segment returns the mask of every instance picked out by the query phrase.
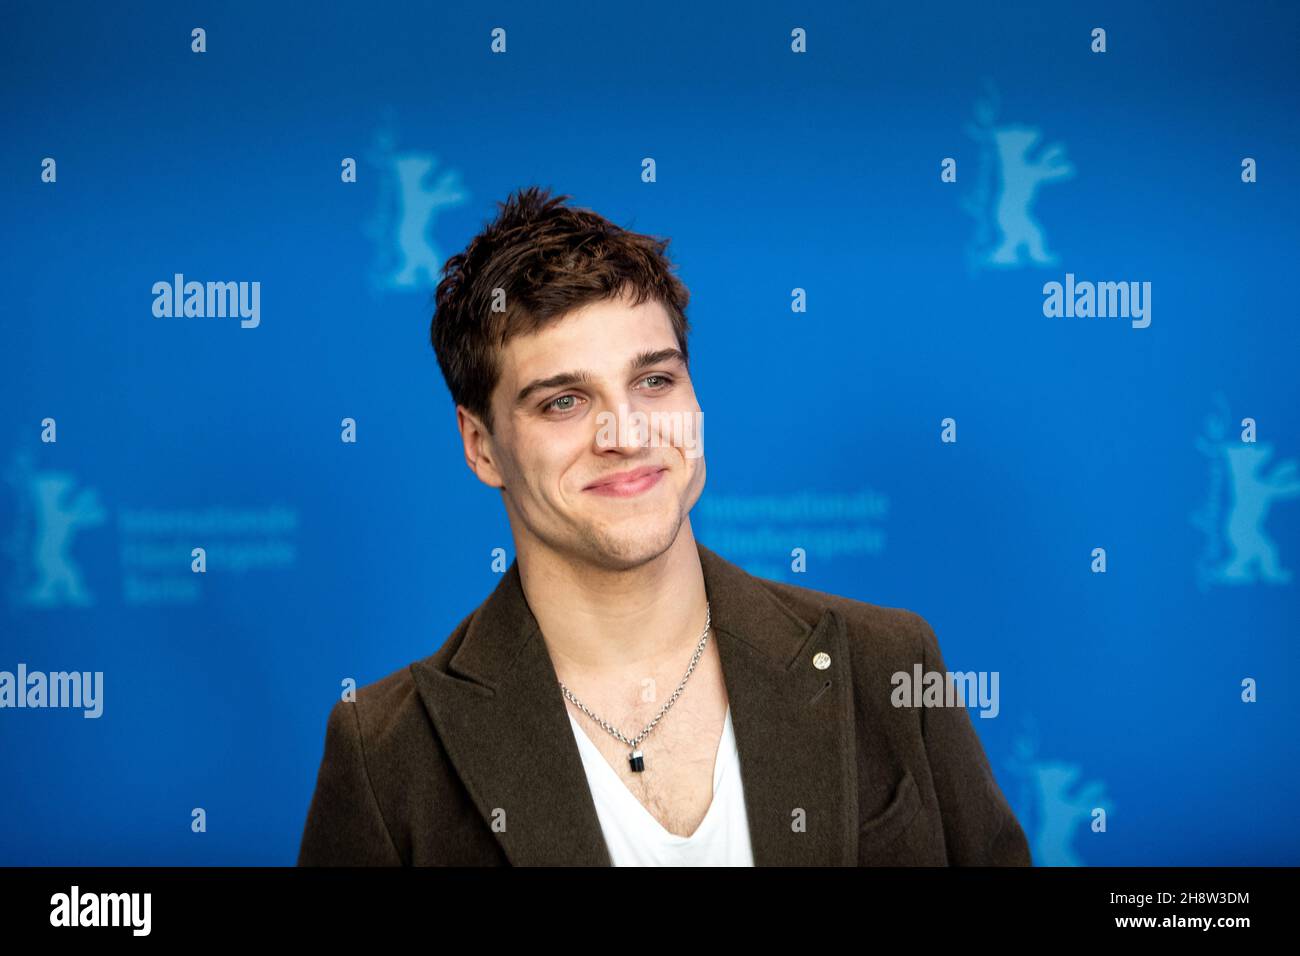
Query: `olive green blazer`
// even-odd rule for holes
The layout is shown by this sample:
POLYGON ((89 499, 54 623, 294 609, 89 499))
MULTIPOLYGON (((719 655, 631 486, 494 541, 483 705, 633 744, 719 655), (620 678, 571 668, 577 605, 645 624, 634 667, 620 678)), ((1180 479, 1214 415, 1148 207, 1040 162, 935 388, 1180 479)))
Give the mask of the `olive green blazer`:
MULTIPOLYGON (((895 707, 891 702, 894 673, 945 669, 935 635, 921 615, 753 576, 697 542, 733 722, 755 865, 1031 865, 1026 838, 997 783, 965 707, 895 707)), ((516 561, 482 604, 460 623, 437 652, 357 691, 354 702, 339 701, 328 714, 323 754, 300 845, 298 865, 607 866, 611 863, 553 664, 525 598, 516 561)))

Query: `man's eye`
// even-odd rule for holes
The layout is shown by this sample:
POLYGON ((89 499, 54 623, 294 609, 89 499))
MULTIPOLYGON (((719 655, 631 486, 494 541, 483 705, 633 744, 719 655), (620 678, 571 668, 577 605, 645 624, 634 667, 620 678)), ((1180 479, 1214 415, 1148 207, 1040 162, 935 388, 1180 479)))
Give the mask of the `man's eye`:
POLYGON ((571 405, 560 407, 558 403, 568 400, 576 400, 577 396, 571 394, 558 397, 546 404, 543 408, 544 413, 553 409, 557 411, 568 411, 575 406, 571 405))
MULTIPOLYGON (((566 412, 574 409, 579 396, 568 394, 557 397, 541 407, 544 414, 549 414, 553 412, 566 412), (571 400, 573 404, 560 404, 571 400)), ((651 383, 651 389, 657 391, 664 390, 673 384, 673 379, 669 376, 661 374, 651 374, 642 379, 642 383, 651 383), (657 379, 660 384, 654 384, 657 379)))

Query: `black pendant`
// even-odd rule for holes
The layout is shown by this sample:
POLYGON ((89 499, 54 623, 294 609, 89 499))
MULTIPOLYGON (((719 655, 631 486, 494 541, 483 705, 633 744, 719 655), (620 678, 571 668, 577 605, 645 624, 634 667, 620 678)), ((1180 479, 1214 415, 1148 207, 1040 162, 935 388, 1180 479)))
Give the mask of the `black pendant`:
POLYGON ((643 754, 641 750, 637 749, 632 751, 629 757, 629 763, 633 772, 644 772, 644 765, 643 754))

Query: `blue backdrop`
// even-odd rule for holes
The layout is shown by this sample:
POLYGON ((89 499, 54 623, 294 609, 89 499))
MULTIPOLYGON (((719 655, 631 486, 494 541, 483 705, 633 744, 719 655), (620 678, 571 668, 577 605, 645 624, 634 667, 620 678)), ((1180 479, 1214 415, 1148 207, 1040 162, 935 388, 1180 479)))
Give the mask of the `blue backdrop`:
POLYGON ((292 864, 334 703, 346 678, 363 685, 430 654, 496 584, 491 551, 512 546, 500 499, 464 468, 451 404, 426 336, 436 275, 514 189, 537 182, 634 230, 665 236, 692 294, 692 373, 707 423, 708 485, 691 518, 699 540, 757 574, 921 613, 936 629, 948 668, 1000 673, 1000 713, 973 720, 1040 865, 1300 863, 1295 742, 1300 495, 1294 270, 1298 248, 1296 3, 1006 4, 747 4, 718 12, 699 4, 450 6, 259 4, 11 5, 0 41, 5 252, 0 388, 0 672, 102 672, 98 718, 75 708, 0 708, 0 864, 292 864), (181 281, 246 283, 242 317, 158 316, 154 287, 181 281), (1130 316, 1050 315, 1049 283, 1135 283, 1130 316), (207 572, 190 570, 195 546, 206 547, 207 572), (792 549, 806 549, 807 571, 791 570, 792 549))

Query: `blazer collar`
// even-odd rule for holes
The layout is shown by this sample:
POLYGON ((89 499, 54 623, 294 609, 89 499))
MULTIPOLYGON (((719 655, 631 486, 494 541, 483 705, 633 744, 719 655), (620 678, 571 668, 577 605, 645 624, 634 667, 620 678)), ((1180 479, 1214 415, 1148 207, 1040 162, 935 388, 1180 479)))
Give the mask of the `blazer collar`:
MULTIPOLYGON (((847 654, 836 613, 825 608, 814 627, 797 617, 756 578, 697 542, 712 624, 730 704, 755 865, 854 865, 857 852, 857 792, 853 710, 847 654), (818 652, 830 654, 831 666, 823 671, 811 663, 818 652)), ((466 790, 513 865, 611 865, 610 859, 552 661, 524 594, 516 560, 469 620, 463 639, 442 671, 435 662, 438 654, 410 665, 419 696, 466 790)))

